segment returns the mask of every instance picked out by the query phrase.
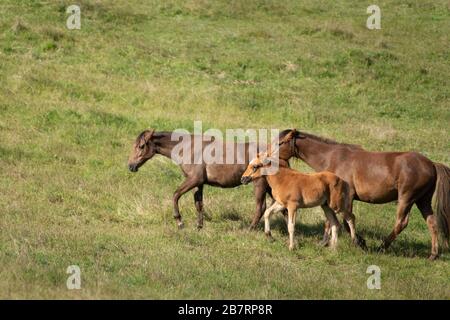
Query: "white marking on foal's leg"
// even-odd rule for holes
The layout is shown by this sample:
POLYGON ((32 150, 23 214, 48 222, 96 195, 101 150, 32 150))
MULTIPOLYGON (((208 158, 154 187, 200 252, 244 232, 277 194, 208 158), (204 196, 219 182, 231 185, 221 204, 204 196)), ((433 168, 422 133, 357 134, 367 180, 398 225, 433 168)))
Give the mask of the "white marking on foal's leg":
POLYGON ((293 222, 289 221, 288 225, 289 239, 290 243, 289 244, 289 250, 293 250, 294 248, 294 240, 295 224, 293 222))
POLYGON ((270 220, 271 208, 273 207, 267 208, 264 214, 265 228, 265 233, 267 236, 271 236, 270 225, 270 220))
POLYGON ((332 248, 336 248, 337 244, 338 234, 338 228, 336 224, 334 222, 333 225, 331 227, 331 234, 332 232, 331 241, 331 246, 332 248))
POLYGON ((274 201, 272 205, 266 210, 264 214, 265 228, 265 233, 266 235, 271 237, 270 224, 270 216, 274 213, 280 211, 284 209, 284 207, 283 205, 279 203, 274 201))
POLYGON ((293 250, 294 248, 294 240, 295 226, 296 210, 291 209, 287 209, 289 210, 289 221, 288 225, 289 239, 289 250, 293 250))

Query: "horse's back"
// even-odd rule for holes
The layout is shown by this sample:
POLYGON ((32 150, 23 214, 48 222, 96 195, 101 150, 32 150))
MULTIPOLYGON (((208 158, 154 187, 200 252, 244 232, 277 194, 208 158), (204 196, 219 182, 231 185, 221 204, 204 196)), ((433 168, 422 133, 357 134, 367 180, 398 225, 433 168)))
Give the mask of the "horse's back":
POLYGON ((399 190, 401 193, 405 189, 418 189, 422 188, 427 184, 433 182, 435 171, 433 162, 418 152, 380 152, 356 151, 352 156, 351 167, 347 168, 350 175, 349 181, 355 190, 358 199, 363 201, 375 203, 383 203, 392 201, 398 198, 399 190))

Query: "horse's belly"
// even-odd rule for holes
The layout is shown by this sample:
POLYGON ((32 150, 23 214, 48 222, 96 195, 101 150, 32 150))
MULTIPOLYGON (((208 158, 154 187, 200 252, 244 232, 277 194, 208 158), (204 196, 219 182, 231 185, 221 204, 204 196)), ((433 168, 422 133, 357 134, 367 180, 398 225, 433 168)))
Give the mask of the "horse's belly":
POLYGON ((374 166, 360 167, 356 172, 353 177, 354 188, 358 199, 365 202, 372 203, 384 203, 396 200, 398 196, 397 186, 395 177, 389 169, 388 166, 382 165, 374 166))
POLYGON ((240 169, 242 168, 236 168, 236 165, 207 165, 206 168, 206 183, 209 185, 223 187, 227 188, 230 187, 235 187, 241 184, 240 180, 242 175, 246 168, 240 169))
POLYGON ((357 195, 356 199, 364 202, 373 203, 385 203, 397 200, 398 196, 398 191, 395 189, 385 190, 387 189, 371 189, 373 190, 356 191, 357 195))

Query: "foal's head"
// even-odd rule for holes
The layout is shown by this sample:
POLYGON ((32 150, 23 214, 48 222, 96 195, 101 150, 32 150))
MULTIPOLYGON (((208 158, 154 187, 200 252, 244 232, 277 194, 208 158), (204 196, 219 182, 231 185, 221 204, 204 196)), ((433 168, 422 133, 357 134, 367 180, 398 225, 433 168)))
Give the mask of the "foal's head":
POLYGON ((133 172, 137 172, 139 167, 143 165, 146 161, 150 159, 155 155, 156 151, 156 144, 152 141, 152 137, 155 131, 154 129, 151 130, 145 130, 137 137, 132 149, 128 162, 128 166, 129 170, 133 172))
POLYGON ((241 183, 243 184, 247 184, 263 175, 261 168, 270 166, 271 165, 271 161, 270 157, 267 156, 267 153, 259 153, 256 158, 251 161, 247 167, 241 178, 241 183))

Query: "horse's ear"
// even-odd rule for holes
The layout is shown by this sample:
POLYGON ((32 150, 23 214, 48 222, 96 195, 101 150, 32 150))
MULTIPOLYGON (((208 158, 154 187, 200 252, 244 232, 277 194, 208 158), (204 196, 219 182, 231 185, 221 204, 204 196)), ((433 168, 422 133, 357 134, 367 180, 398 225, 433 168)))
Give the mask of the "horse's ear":
POLYGON ((148 130, 144 135, 145 142, 151 141, 150 140, 155 132, 155 129, 150 129, 152 130, 148 130))
POLYGON ((298 131, 295 129, 293 130, 296 130, 296 137, 302 139, 307 138, 307 136, 302 133, 303 132, 298 131))
POLYGON ((140 141, 140 147, 142 147, 150 141, 155 131, 155 129, 150 129, 152 130, 146 130, 142 137, 140 141))
POLYGON ((298 133, 296 129, 293 129, 288 133, 279 141, 279 145, 281 145, 288 142, 295 137, 298 133))
POLYGON ((294 138, 299 138, 303 139, 306 138, 306 135, 305 135, 301 132, 294 128, 295 129, 292 129, 290 133, 287 135, 290 135, 290 137, 289 139, 296 137, 294 138))

